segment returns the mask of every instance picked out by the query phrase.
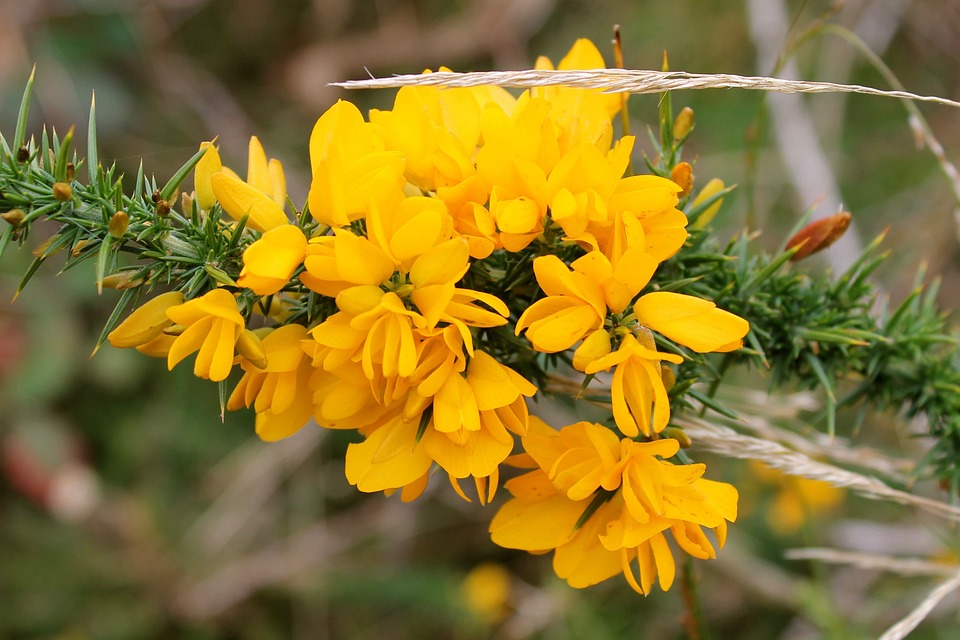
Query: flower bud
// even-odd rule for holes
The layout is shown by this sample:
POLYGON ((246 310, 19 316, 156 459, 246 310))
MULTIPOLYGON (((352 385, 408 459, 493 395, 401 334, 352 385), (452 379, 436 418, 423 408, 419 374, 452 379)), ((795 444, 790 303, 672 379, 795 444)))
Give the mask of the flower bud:
POLYGON ((675 119, 673 124, 674 144, 682 143, 689 135, 692 131, 695 125, 695 120, 693 108, 688 107, 684 107, 678 114, 675 119))
POLYGON ((25 214, 21 209, 15 208, 0 214, 0 218, 1 218, 10 224, 15 228, 20 226, 23 222, 25 218, 25 214))
POLYGON ((117 239, 122 238, 126 231, 129 225, 129 217, 127 213, 123 211, 117 211, 111 218, 108 225, 108 230, 111 236, 117 239))
POLYGON ((692 191, 694 180, 694 176, 692 166, 690 163, 684 161, 677 164, 671 172, 671 180, 681 187, 681 191, 677 196, 682 199, 687 196, 692 191))
POLYGON ((19 148, 17 152, 17 163, 24 163, 29 159, 30 155, 28 148, 24 145, 19 148))
POLYGON ((136 287, 143 283, 143 277, 135 277, 136 271, 128 270, 105 276, 102 281, 102 287, 120 291, 136 287))
POLYGON ((256 367, 263 370, 267 365, 267 357, 260 337, 254 332, 248 329, 244 329, 241 333, 236 343, 236 349, 239 354, 256 367))
POLYGON ((611 341, 609 333, 603 328, 596 330, 587 336, 576 350, 574 354, 572 363, 575 369, 579 371, 584 371, 589 364, 598 359, 610 353, 611 349, 611 341))
POLYGON ((60 234, 55 234, 44 241, 31 252, 36 258, 42 258, 49 257, 63 250, 63 245, 59 246, 53 253, 47 253, 51 245, 60 238, 60 234))
MULTIPOLYGON (((695 208, 703 202, 724 190, 725 186, 723 181, 717 178, 713 178, 706 184, 692 203, 691 208, 695 208)), ((690 229, 697 230, 704 228, 716 215, 723 203, 723 198, 719 198, 698 216, 689 226, 690 229)))
POLYGON ((62 182, 55 182, 52 188, 54 198, 61 202, 69 201, 72 197, 72 188, 68 183, 62 182))
POLYGON ((661 434, 662 437, 676 440, 682 449, 689 448, 693 443, 689 435, 682 429, 675 427, 666 427, 661 434))
POLYGON ((66 178, 68 182, 72 181, 75 176, 75 166, 73 162, 68 162, 66 166, 66 178))
POLYGON ((851 223, 852 217, 850 213, 846 211, 811 222, 792 237, 787 243, 785 248, 789 250, 795 247, 800 247, 789 260, 796 262, 828 247, 841 237, 851 223))
POLYGON ((661 377, 665 388, 668 392, 676 385, 676 373, 672 368, 661 362, 661 377))
POLYGON ((91 244, 91 240, 83 239, 76 242, 71 249, 71 256, 75 258, 80 256, 82 252, 85 248, 91 244))
POLYGON ((166 200, 160 199, 156 204, 156 212, 158 216, 162 217, 166 217, 171 211, 171 207, 166 200))

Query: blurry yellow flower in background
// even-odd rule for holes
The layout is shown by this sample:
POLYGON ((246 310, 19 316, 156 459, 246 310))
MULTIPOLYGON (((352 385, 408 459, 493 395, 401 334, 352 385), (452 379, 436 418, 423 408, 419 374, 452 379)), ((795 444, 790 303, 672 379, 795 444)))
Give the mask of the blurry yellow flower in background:
POLYGON ((765 518, 769 527, 778 535, 787 536, 797 533, 811 519, 827 516, 843 503, 846 493, 843 489, 822 481, 787 474, 752 459, 749 463, 749 471, 766 487, 774 490, 773 502, 765 511, 765 518))
POLYGON ((468 573, 461 584, 460 591, 460 598, 465 607, 485 624, 495 624, 503 620, 509 612, 509 607, 511 592, 511 575, 502 565, 494 563, 484 563, 476 566, 468 573))

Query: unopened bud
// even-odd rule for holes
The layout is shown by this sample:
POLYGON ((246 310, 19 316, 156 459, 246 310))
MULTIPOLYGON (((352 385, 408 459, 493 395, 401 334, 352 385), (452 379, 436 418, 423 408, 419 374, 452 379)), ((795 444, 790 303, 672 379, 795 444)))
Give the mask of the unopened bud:
POLYGON ((51 245, 56 241, 60 239, 60 234, 55 234, 43 242, 32 251, 32 253, 35 257, 40 258, 49 257, 56 254, 64 248, 61 244, 53 253, 47 253, 51 245))
POLYGON ((18 163, 22 163, 26 162, 29 158, 30 154, 28 148, 24 145, 19 148, 17 154, 17 159, 18 163))
POLYGON ((689 107, 684 107, 678 114, 675 119, 673 124, 674 142, 676 144, 682 143, 689 135, 695 126, 695 115, 693 109, 689 107))
POLYGON ((845 211, 809 223, 788 241, 785 248, 789 250, 795 247, 799 247, 790 259, 792 261, 798 261, 812 254, 827 248, 840 238, 850 225, 852 218, 850 213, 845 211))
POLYGON ((661 434, 662 437, 676 440, 682 449, 689 448, 693 443, 689 435, 682 429, 675 427, 666 427, 661 434))
POLYGON ((248 329, 244 329, 237 340, 236 347, 237 352, 253 365, 259 369, 264 369, 267 365, 267 357, 260 337, 255 333, 248 329))
POLYGON ((117 239, 122 238, 129 226, 129 217, 127 213, 123 211, 117 211, 111 218, 108 225, 108 230, 111 236, 117 239))
POLYGON ((15 208, 0 214, 0 218, 1 218, 10 224, 15 228, 20 226, 26 217, 24 212, 20 209, 15 208))
MULTIPOLYGON (((725 186, 722 180, 713 177, 702 189, 691 205, 691 209, 695 209, 702 203, 724 190, 725 186)), ((697 217, 689 226, 689 228, 695 230, 704 228, 716 215, 720 208, 723 202, 723 198, 718 198, 697 217)))
POLYGON ((694 182, 694 176, 692 166, 690 163, 684 161, 677 164, 671 172, 671 180, 681 187, 681 192, 677 194, 680 199, 686 197, 692 190, 694 182))
POLYGON ((661 377, 665 388, 668 392, 676 385, 676 373, 672 368, 662 363, 661 364, 661 377))
POLYGON ((120 291, 130 289, 139 286, 143 281, 143 277, 136 277, 136 271, 129 270, 105 276, 102 281, 102 287, 120 291))
POLYGON ((90 245, 91 241, 86 239, 83 239, 76 242, 73 246, 71 250, 71 255, 75 258, 79 256, 86 247, 90 245))
POLYGON ((170 213, 171 209, 170 205, 167 201, 160 199, 156 204, 156 212, 158 216, 162 217, 166 217, 170 213))
POLYGON ((75 166, 73 162, 68 162, 66 166, 66 178, 68 182, 73 180, 75 176, 75 166))
POLYGON ((69 201, 72 197, 72 188, 68 183, 62 182, 55 182, 52 188, 54 198, 61 202, 69 201))

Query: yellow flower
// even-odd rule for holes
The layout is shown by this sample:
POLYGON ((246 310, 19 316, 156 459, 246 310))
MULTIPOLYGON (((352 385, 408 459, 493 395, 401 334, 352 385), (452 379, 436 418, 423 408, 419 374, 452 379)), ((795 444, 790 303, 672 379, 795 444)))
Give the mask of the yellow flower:
POLYGON ((167 309, 183 303, 183 293, 175 291, 159 295, 138 308, 112 331, 107 336, 112 346, 120 348, 140 347, 160 337, 165 329, 174 323, 166 314, 167 309))
MULTIPOLYGON (((383 128, 381 135, 387 149, 401 152, 406 162, 405 175, 410 182, 425 191, 435 191, 439 188, 457 185, 475 173, 473 158, 480 139, 481 110, 487 103, 495 100, 509 109, 514 101, 504 90, 496 87, 440 89, 435 87, 403 87, 397 92, 392 111, 371 110, 370 122, 383 128)), ((444 67, 439 71, 450 71, 444 67)))
POLYGON ((611 394, 614 419, 619 430, 628 437, 635 437, 642 433, 648 437, 652 429, 655 434, 661 432, 669 422, 670 408, 666 389, 663 382, 660 362, 664 360, 675 363, 683 362, 680 356, 656 351, 651 337, 648 341, 651 347, 644 346, 631 334, 627 334, 616 351, 594 360, 585 367, 584 372, 590 375, 616 366, 611 383, 611 394))
POLYGON ((303 261, 306 253, 307 241, 302 231, 295 225, 285 224, 271 229, 244 251, 243 256, 244 266, 237 281, 238 285, 251 289, 259 295, 270 295, 276 293, 288 284, 293 273, 303 261))
MULTIPOLYGON (((570 87, 556 86, 532 90, 532 96, 544 98, 551 105, 551 118, 560 128, 559 141, 561 150, 565 151, 582 142, 593 144, 603 151, 609 149, 612 136, 611 118, 621 109, 621 94, 605 93, 596 89, 582 89, 570 87)), ((586 39, 578 39, 557 66, 559 70, 593 69, 606 67, 602 56, 594 44, 586 39)), ((553 70, 553 63, 545 57, 539 57, 535 64, 536 69, 553 70)))
POLYGON ((340 100, 325 112, 316 123, 310 137, 310 152, 312 179, 308 197, 310 212, 317 221, 332 227, 340 227, 365 216, 372 206, 389 207, 401 198, 405 163, 400 152, 386 150, 382 141, 376 134, 373 126, 365 122, 359 110, 349 102, 340 100))
POLYGON ((525 398, 535 395, 536 387, 512 370, 482 351, 476 350, 467 367, 466 376, 452 375, 448 377, 433 398, 432 405, 433 413, 431 422, 424 434, 421 442, 428 454, 453 478, 481 478, 491 476, 510 453, 514 445, 511 433, 522 436, 526 434, 528 415, 525 398))
POLYGON ((530 306, 517 321, 516 332, 527 331, 527 337, 538 351, 549 352, 564 351, 603 325, 608 309, 614 313, 622 313, 637 294, 648 282, 658 263, 647 254, 632 248, 623 254, 615 266, 600 251, 593 251, 573 262, 571 271, 557 256, 544 256, 534 259, 534 270, 540 287, 547 295, 530 306))
POLYGON ((638 593, 649 593, 656 578, 663 590, 671 588, 675 573, 675 559, 664 535, 668 530, 681 550, 697 558, 715 558, 716 548, 703 531, 703 527, 714 530, 719 547, 725 542, 727 522, 736 521, 738 493, 732 486, 702 479, 704 465, 674 465, 660 458, 674 455, 680 446, 673 439, 641 444, 632 440, 611 438, 599 424, 579 423, 556 432, 532 419, 530 433, 522 442, 538 468, 505 484, 514 497, 499 510, 490 526, 491 537, 497 545, 540 553, 554 549, 554 571, 572 586, 581 589, 621 573, 638 593))
POLYGON ((311 417, 314 407, 310 384, 313 369, 300 344, 307 337, 307 329, 300 325, 293 324, 278 327, 263 338, 262 344, 266 359, 266 366, 258 367, 243 358, 239 362, 245 373, 227 401, 227 409, 232 410, 253 405, 257 414, 256 423, 256 432, 264 441, 275 441, 292 435, 301 429, 311 417))
POLYGON ((533 304, 521 315, 516 324, 516 334, 526 330, 526 336, 537 350, 548 353, 566 350, 589 333, 602 326, 606 313, 603 291, 584 274, 576 270, 570 270, 557 256, 542 256, 534 259, 534 270, 540 287, 547 295, 533 304))
POLYGON ((686 230, 687 218, 676 208, 680 187, 668 179, 652 175, 636 175, 620 179, 607 203, 608 211, 607 220, 590 226, 578 239, 594 248, 600 249, 614 264, 626 250, 633 248, 642 250, 661 262, 675 254, 682 246, 688 235, 686 230))
POLYGON ((198 377, 218 381, 226 379, 232 367, 236 343, 244 326, 244 320, 238 310, 236 301, 230 293, 222 289, 214 289, 203 296, 166 309, 166 316, 174 322, 187 328, 174 340, 167 357, 170 370, 190 354, 198 352, 193 371, 198 377))
POLYGON ((552 219, 561 226, 569 239, 576 240, 588 230, 591 224, 603 224, 609 217, 607 203, 628 165, 635 139, 632 135, 619 140, 612 150, 605 154, 592 144, 584 143, 579 144, 561 158, 548 177, 548 194, 552 219))
POLYGON ((282 166, 278 160, 272 159, 268 162, 262 146, 256 136, 252 136, 249 143, 247 181, 243 181, 230 169, 223 166, 217 149, 212 142, 201 142, 200 149, 208 149, 195 166, 194 177, 198 206, 205 211, 218 202, 231 217, 238 221, 247 215, 247 226, 255 230, 264 231, 288 222, 283 210, 286 197, 286 182, 282 166))

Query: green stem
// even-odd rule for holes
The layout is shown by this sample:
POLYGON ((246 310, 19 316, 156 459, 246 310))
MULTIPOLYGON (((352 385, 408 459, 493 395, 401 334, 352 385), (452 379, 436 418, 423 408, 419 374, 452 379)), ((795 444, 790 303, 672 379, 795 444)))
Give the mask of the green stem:
POLYGON ((710 636, 700 604, 697 581, 693 565, 693 558, 685 555, 682 562, 682 595, 687 610, 687 614, 684 623, 685 630, 690 640, 709 640, 710 636))

